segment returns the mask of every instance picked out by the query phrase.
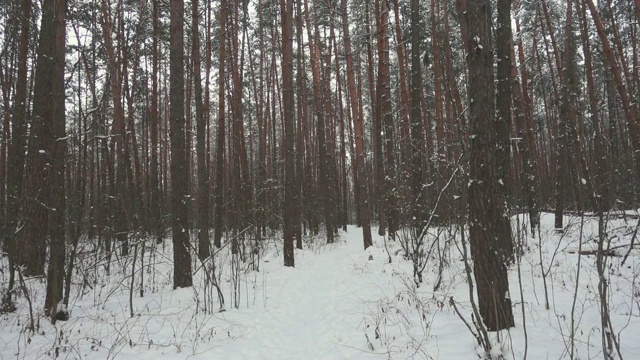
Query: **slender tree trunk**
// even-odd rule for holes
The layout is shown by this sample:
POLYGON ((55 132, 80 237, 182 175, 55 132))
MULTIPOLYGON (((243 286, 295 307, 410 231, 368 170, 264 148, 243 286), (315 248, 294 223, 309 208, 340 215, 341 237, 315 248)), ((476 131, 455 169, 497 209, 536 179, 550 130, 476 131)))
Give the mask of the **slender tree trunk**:
POLYGON ((562 64, 561 66, 562 60, 558 48, 556 38, 554 33, 554 29, 548 9, 547 2, 548 0, 542 0, 541 4, 547 28, 549 32, 549 38, 550 38, 553 51, 556 68, 558 72, 559 77, 562 77, 562 64))
POLYGON ((292 32, 293 0, 280 0, 280 6, 282 17, 282 47, 283 61, 282 72, 283 86, 284 126, 285 130, 284 134, 285 152, 285 172, 284 225, 284 266, 294 267, 294 246, 295 224, 296 217, 294 213, 296 200, 295 177, 295 112, 293 70, 293 36, 292 32))
MULTIPOLYGON (((29 52, 30 26, 32 7, 31 0, 23 0, 22 4, 19 53, 18 54, 18 67, 14 103, 14 108, 11 129, 11 145, 7 150, 9 154, 9 168, 12 170, 7 172, 7 187, 5 244, 9 262, 9 282, 6 294, 7 298, 2 299, 3 307, 11 303, 11 294, 13 290, 15 278, 14 271, 15 259, 17 223, 22 197, 22 192, 27 140, 27 103, 28 89, 27 77, 28 73, 27 64, 29 52)), ((9 112, 5 111, 6 115, 9 116, 9 112)), ((9 130, 8 126, 5 130, 9 130)))
MULTIPOLYGON (((573 145, 569 140, 574 136, 572 130, 575 122, 577 98, 577 72, 574 55, 574 42, 572 38, 572 1, 568 1, 567 6, 565 32, 565 47, 561 80, 562 82, 562 98, 560 106, 560 114, 558 121, 557 155, 559 160, 557 163, 556 174, 557 178, 556 183, 556 202, 555 225, 556 229, 563 229, 563 210, 565 207, 565 198, 567 181, 569 176, 567 167, 569 158, 574 159, 576 155, 576 150, 573 145)), ((580 196, 579 188, 577 185, 574 189, 576 198, 580 196)), ((579 206, 579 210, 582 210, 582 201, 578 201, 579 206)), ((571 169, 575 172, 578 167, 571 169)))
POLYGON ((170 34, 170 116, 171 138, 171 191, 173 248, 174 254, 174 269, 173 284, 174 288, 192 286, 191 263, 188 214, 187 206, 188 198, 187 185, 189 176, 185 170, 188 161, 185 151, 184 84, 184 48, 183 44, 184 28, 184 7, 183 0, 171 0, 170 34))
MULTIPOLYGON (((531 229, 534 233, 540 222, 537 197, 539 182, 535 180, 540 178, 537 168, 536 144, 533 126, 533 112, 528 87, 528 80, 523 46, 521 37, 518 38, 518 48, 522 86, 518 85, 515 57, 515 52, 511 46, 512 83, 514 99, 514 107, 516 110, 516 121, 519 125, 517 127, 517 137, 521 138, 521 144, 519 148, 523 164, 524 174, 524 183, 529 215, 531 229)), ((519 20, 516 18, 516 31, 520 33, 519 20)))
MULTIPOLYGON (((340 204, 340 220, 339 225, 342 225, 343 231, 347 232, 347 225, 349 221, 349 195, 347 191, 348 186, 347 179, 346 141, 345 116, 342 92, 343 83, 342 79, 340 61, 339 56, 335 57, 337 91, 336 100, 338 103, 338 112, 340 139, 340 158, 338 162, 339 166, 340 204)), ((337 52, 337 42, 334 37, 334 46, 337 52)))
MULTIPOLYGON (((433 39, 433 77, 434 81, 433 86, 435 115, 436 143, 436 164, 439 170, 442 175, 439 180, 441 180, 447 177, 445 170, 446 162, 445 130, 444 123, 443 105, 442 84, 443 80, 442 65, 442 51, 441 47, 439 23, 440 23, 439 10, 440 0, 431 0, 431 28, 433 39)), ((436 188, 441 188, 444 184, 440 182, 436 188)))
POLYGON ((412 153, 411 168, 412 186, 413 220, 413 226, 417 231, 421 231, 427 219, 426 194, 424 181, 425 153, 423 123, 422 116, 421 97, 421 93, 423 85, 422 81, 421 58, 421 42, 420 27, 419 0, 411 0, 411 104, 410 112, 411 122, 411 149, 412 153))
POLYGON ((385 209, 388 228, 390 238, 394 239, 398 224, 397 211, 397 194, 396 173, 394 135, 394 123, 392 111, 389 68, 389 39, 388 32, 389 0, 381 0, 379 11, 378 54, 378 88, 377 92, 379 108, 378 115, 384 135, 382 139, 384 152, 384 170, 382 178, 377 179, 383 183, 385 209))
MULTIPOLYGON (((336 233, 339 226, 340 201, 339 181, 338 181, 336 160, 335 156, 336 152, 336 122, 335 105, 333 101, 333 94, 331 90, 331 86, 333 82, 331 71, 332 67, 333 46, 335 37, 335 24, 332 11, 329 16, 329 37, 327 40, 325 30, 325 37, 327 44, 327 49, 325 54, 322 53, 320 39, 321 39, 319 31, 320 23, 316 9, 314 18, 316 43, 318 54, 319 64, 321 71, 320 81, 323 98, 322 102, 324 109, 325 144, 326 180, 328 184, 327 189, 328 200, 325 207, 325 213, 326 223, 331 222, 332 234, 336 233)), ((328 242, 333 242, 333 234, 328 238, 328 242)), ((316 0, 313 5, 316 6, 316 0)))
POLYGON ((215 194, 215 209, 214 232, 214 245, 219 248, 221 247, 221 242, 223 231, 224 207, 224 165, 225 122, 225 71, 226 53, 225 49, 226 45, 226 19, 227 5, 226 0, 221 0, 220 13, 219 69, 218 90, 218 126, 216 152, 216 171, 215 194))
POLYGON ((371 117, 373 123, 372 126, 373 164, 374 168, 373 175, 373 197, 376 201, 378 224, 378 234, 383 237, 386 233, 386 224, 383 182, 384 172, 384 167, 381 136, 382 130, 381 119, 380 121, 379 112, 374 75, 373 42, 373 35, 369 25, 371 16, 370 11, 371 0, 367 0, 365 14, 365 32, 367 35, 367 69, 371 117))
POLYGON ((601 214, 605 212, 607 208, 607 204, 610 192, 607 185, 607 179, 609 172, 608 162, 609 158, 606 149, 606 144, 601 123, 600 116, 599 100, 596 90, 593 71, 593 63, 589 38, 588 25, 586 17, 586 7, 578 1, 576 3, 580 18, 580 30, 584 57, 585 75, 586 78, 590 117, 595 134, 593 155, 596 172, 595 176, 590 177, 594 182, 594 189, 593 194, 596 211, 601 214))
POLYGON ((358 201, 358 206, 363 232, 364 250, 373 245, 371 232, 368 202, 369 199, 368 194, 366 168, 365 170, 364 128, 363 119, 358 102, 359 97, 356 91, 356 87, 353 63, 353 58, 349 28, 347 5, 347 0, 341 0, 341 8, 345 51, 347 71, 347 78, 350 106, 354 123, 355 143, 355 169, 357 181, 355 185, 357 187, 358 201))
MULTIPOLYGON (((231 145, 232 177, 233 181, 231 182, 232 196, 235 202, 231 212, 232 222, 236 231, 242 231, 248 223, 252 223, 251 216, 251 189, 250 185, 246 145, 244 133, 244 116, 242 107, 243 91, 243 86, 241 70, 243 67, 243 62, 244 56, 240 57, 239 38, 240 31, 239 26, 240 21, 239 17, 239 3, 236 2, 234 6, 234 17, 231 25, 233 29, 229 40, 232 51, 232 64, 231 68, 232 84, 232 104, 231 108, 232 114, 231 136, 230 139, 231 145)), ((234 236, 233 241, 241 240, 244 250, 244 235, 234 236)), ((236 243, 232 243, 232 249, 238 249, 236 243)))
MULTIPOLYGON (((297 56, 297 77, 296 81, 297 95, 296 93, 297 111, 297 126, 295 152, 296 156, 295 160, 296 176, 295 180, 296 198, 294 214, 295 218, 294 226, 295 230, 296 248, 302 249, 302 227, 304 207, 303 204, 303 182, 305 154, 305 144, 306 118, 308 111, 307 103, 306 102, 307 98, 306 77, 303 56, 297 56)), ((301 1, 295 1, 296 11, 296 42, 299 49, 303 49, 303 23, 302 6, 301 1)))
POLYGON ((159 24, 159 11, 158 0, 153 0, 152 17, 153 34, 152 41, 152 82, 151 105, 150 134, 150 163, 149 186, 150 197, 149 208, 150 226, 158 244, 162 241, 161 206, 159 177, 158 140, 159 133, 158 124, 159 126, 158 101, 159 96, 158 89, 158 61, 159 57, 158 50, 159 24))
MULTIPOLYGON (((583 0, 589 9, 597 29, 598 35, 602 44, 604 54, 610 69, 613 76, 614 83, 621 100, 630 136, 632 146, 635 152, 640 152, 640 111, 638 107, 637 101, 632 101, 629 93, 623 81, 620 70, 609 41, 601 18, 592 0, 583 0)), ((640 156, 635 156, 636 168, 640 169, 640 156)))
POLYGON ((200 45, 199 22, 199 0, 192 0, 192 57, 194 72, 194 87, 196 118, 196 132, 197 142, 196 146, 197 162, 198 193, 197 200, 198 204, 197 221, 198 247, 198 258, 203 261, 210 256, 209 230, 209 179, 206 146, 206 119, 204 115, 202 90, 200 45))
MULTIPOLYGON (((111 16, 110 4, 105 0, 103 0, 102 5, 101 23, 108 65, 110 72, 110 82, 114 111, 112 132, 113 136, 110 144, 110 148, 116 148, 111 153, 114 164, 117 168, 114 185, 110 189, 110 200, 113 204, 112 225, 115 232, 116 238, 122 245, 122 254, 126 255, 128 251, 127 214, 125 202, 129 197, 127 182, 127 170, 125 164, 125 128, 124 111, 122 101, 122 74, 120 61, 116 58, 117 54, 116 49, 113 44, 112 33, 114 26, 111 16)), ((119 35, 121 33, 117 30, 115 34, 119 35)))
MULTIPOLYGON (((264 234, 266 229, 266 213, 267 187, 266 183, 267 179, 267 165, 266 161, 267 155, 267 120, 268 108, 265 104, 265 69, 266 58, 265 54, 264 27, 260 26, 258 32, 259 40, 259 70, 258 74, 259 82, 258 88, 256 91, 258 100, 256 101, 257 109, 258 137, 258 150, 256 180, 256 228, 257 226, 256 237, 259 241, 264 234)), ((259 24, 263 24, 263 12, 259 10, 258 15, 259 24)), ((263 5, 262 0, 258 0, 258 8, 262 9, 263 5)))
MULTIPOLYGON (((407 201, 409 196, 407 187, 411 171, 411 143, 410 130, 411 126, 410 121, 410 102, 409 87, 407 77, 407 60, 405 54, 405 43, 402 35, 401 26, 399 0, 393 0, 394 19, 395 27, 396 51, 398 59, 397 63, 399 76, 398 77, 400 92, 400 117, 401 121, 399 142, 400 144, 399 171, 401 171, 401 176, 398 184, 402 190, 398 195, 400 203, 407 201)), ((397 216, 402 217, 400 213, 397 216)))
POLYGON ((501 254, 503 261, 508 264, 512 262, 514 253, 509 210, 511 183, 510 176, 511 134, 511 78, 511 0, 499 0, 497 4, 498 17, 496 31, 497 81, 495 129, 496 149, 496 200, 495 207, 497 223, 496 222, 497 239, 504 242, 500 244, 501 254))
POLYGON ((316 130, 318 146, 319 172, 319 185, 324 199, 323 203, 326 233, 328 243, 333 243, 334 227, 334 218, 331 209, 335 204, 335 198, 334 185, 330 167, 333 165, 330 161, 328 141, 326 137, 325 114, 323 107, 320 101, 330 101, 322 95, 322 81, 320 71, 320 51, 318 43, 319 39, 319 35, 316 26, 316 32, 315 37, 311 37, 311 29, 307 1, 304 0, 305 10, 305 14, 308 30, 309 42, 309 46, 311 50, 311 61, 313 80, 313 90, 315 101, 314 107, 316 112, 316 130))

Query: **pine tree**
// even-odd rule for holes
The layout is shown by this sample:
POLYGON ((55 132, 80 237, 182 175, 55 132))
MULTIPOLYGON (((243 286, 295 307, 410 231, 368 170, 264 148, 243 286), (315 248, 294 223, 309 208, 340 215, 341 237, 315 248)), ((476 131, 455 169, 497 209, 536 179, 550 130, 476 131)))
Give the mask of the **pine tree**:
POLYGON ((497 190, 495 144, 493 140, 495 111, 494 79, 493 70, 491 7, 490 0, 470 1, 467 5, 469 36, 467 49, 469 76, 468 94, 469 100, 469 117, 471 145, 469 171, 469 235, 479 302, 480 314, 488 330, 495 331, 515 326, 509 296, 507 269, 500 255, 502 241, 495 238, 501 234, 496 231, 497 214, 494 210, 497 190))
POLYGON ((187 187, 189 174, 186 172, 187 158, 185 150, 184 84, 184 7, 183 0, 171 0, 171 16, 170 25, 171 29, 170 46, 170 99, 171 159, 171 188, 172 228, 174 259, 174 267, 173 284, 174 288, 192 286, 191 258, 190 250, 188 213, 187 202, 188 191, 187 187))

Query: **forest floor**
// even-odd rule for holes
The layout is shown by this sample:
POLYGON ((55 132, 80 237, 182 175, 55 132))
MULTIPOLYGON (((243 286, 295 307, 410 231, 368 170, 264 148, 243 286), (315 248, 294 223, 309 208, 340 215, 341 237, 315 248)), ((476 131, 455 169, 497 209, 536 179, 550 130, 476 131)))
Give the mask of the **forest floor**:
MULTIPOLYGON (((420 286, 415 286, 412 263, 404 257, 399 241, 387 241, 374 233, 374 247, 362 251, 362 229, 350 227, 332 244, 325 244, 322 237, 305 238, 304 250, 295 251, 295 269, 282 266, 281 241, 266 240, 257 272, 244 263, 235 264, 225 247, 216 257, 225 304, 221 312, 216 292, 207 282, 204 269, 194 259, 194 288, 172 290, 171 245, 147 248, 141 264, 139 253, 135 267, 134 292, 130 295, 132 256, 116 257, 108 274, 101 258, 90 251, 90 244, 83 249, 72 289, 69 321, 59 321, 54 325, 41 314, 44 297, 44 278, 26 279, 19 298, 17 312, 0 316, 0 359, 262 359, 443 359, 450 360, 482 358, 483 350, 451 304, 451 299, 472 329, 472 311, 458 228, 434 229, 428 240, 427 250, 434 244, 420 286), (31 316, 26 296, 31 300, 36 332, 28 330, 31 316)), ((506 331, 490 334, 494 356, 511 359, 555 359, 596 359, 603 359, 599 308, 598 281, 594 255, 583 255, 596 248, 597 218, 565 217, 566 231, 558 234, 553 228, 553 214, 543 214, 540 237, 525 236, 524 255, 509 270, 510 295, 516 326, 506 331), (545 292, 549 301, 549 309, 545 309, 545 292)), ((621 265, 637 226, 638 219, 615 218, 607 222, 608 247, 614 256, 607 256, 606 278, 609 283, 609 304, 612 327, 624 359, 640 359, 640 249, 632 249, 623 266, 621 265)), ((524 217, 514 218, 515 229, 525 229, 524 217)))

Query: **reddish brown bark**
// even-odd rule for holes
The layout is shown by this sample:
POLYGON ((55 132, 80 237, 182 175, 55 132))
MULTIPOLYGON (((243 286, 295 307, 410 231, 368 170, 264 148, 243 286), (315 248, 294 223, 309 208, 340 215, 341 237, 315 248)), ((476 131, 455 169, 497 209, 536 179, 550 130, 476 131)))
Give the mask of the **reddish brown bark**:
POLYGON ((330 166, 334 165, 330 161, 329 147, 326 134, 325 113, 322 105, 317 101, 330 101, 323 96, 322 85, 322 80, 320 72, 320 51, 317 42, 319 38, 317 27, 315 37, 311 33, 311 26, 307 2, 308 1, 304 0, 304 9, 307 26, 311 56, 311 62, 313 81, 313 93, 316 100, 314 105, 316 116, 316 132, 318 144, 319 174, 319 184, 324 201, 324 212, 325 226, 327 234, 327 243, 333 242, 334 230, 334 215, 330 208, 335 205, 335 200, 334 183, 330 166))
POLYGON ((368 203, 367 176, 365 172, 364 145, 364 127, 362 115, 358 101, 359 97, 356 90, 350 34, 348 25, 347 0, 341 0, 340 4, 341 8, 343 29, 344 43, 347 71, 347 80, 350 103, 349 107, 351 111, 354 124, 355 150, 355 171, 357 180, 358 198, 358 209, 363 230, 363 240, 365 249, 373 245, 372 241, 368 203))
MULTIPOLYGON (((618 65, 609 41, 601 18, 592 0, 584 0, 589 9, 595 24, 603 49, 604 54, 614 79, 615 86, 620 97, 628 127, 633 148, 636 152, 640 151, 640 112, 636 103, 630 100, 630 96, 624 82, 618 65)), ((636 162, 640 167, 640 157, 636 157, 636 162)))

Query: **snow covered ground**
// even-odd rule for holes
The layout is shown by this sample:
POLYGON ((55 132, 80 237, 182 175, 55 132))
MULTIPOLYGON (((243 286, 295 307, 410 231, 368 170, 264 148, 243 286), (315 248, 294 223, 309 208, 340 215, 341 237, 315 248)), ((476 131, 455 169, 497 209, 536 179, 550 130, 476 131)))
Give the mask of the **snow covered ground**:
MULTIPOLYGON (((295 250, 296 268, 283 268, 281 248, 271 239, 260 262, 260 271, 246 271, 243 264, 237 277, 232 277, 230 256, 222 251, 217 258, 226 305, 224 311, 203 312, 204 303, 217 309, 217 299, 208 302, 206 296, 216 295, 202 286, 206 278, 201 268, 194 275, 194 288, 172 290, 170 246, 146 252, 144 262, 144 297, 139 295, 140 271, 135 274, 132 318, 129 306, 132 256, 118 259, 107 277, 104 267, 89 254, 79 266, 70 306, 71 320, 54 324, 40 314, 44 298, 44 279, 26 279, 26 290, 32 302, 37 331, 29 332, 29 306, 22 290, 17 312, 0 317, 0 359, 160 359, 477 359, 482 352, 471 333, 450 304, 451 298, 470 325, 472 320, 468 286, 456 229, 443 229, 425 271, 423 283, 418 287, 414 284, 411 263, 404 258, 398 241, 384 243, 384 239, 374 234, 375 247, 362 251, 361 229, 349 227, 336 244, 322 245, 322 238, 307 239, 304 250, 295 250), (442 284, 434 291, 439 276, 442 284), (235 293, 232 279, 238 279, 235 293)), ((553 215, 545 214, 542 218, 541 238, 526 238, 526 251, 519 264, 511 267, 509 279, 516 327, 493 335, 494 354, 501 353, 505 359, 524 359, 553 359, 566 359, 572 351, 575 359, 603 359, 595 255, 577 255, 578 241, 582 232, 582 249, 594 249, 597 220, 588 218, 566 217, 567 229, 561 235, 553 230, 553 215), (550 309, 546 310, 543 271, 546 277, 550 309), (581 262, 579 280, 577 274, 579 257, 581 262), (572 321, 575 335, 571 341, 572 321)), ((610 283, 609 300, 613 327, 624 359, 640 359, 640 250, 634 249, 621 267, 622 257, 608 257, 607 279, 610 283)), ((625 256, 637 223, 635 219, 616 219, 609 222, 610 248, 625 256)), ((514 225, 523 228, 524 224, 514 218, 514 225)))

